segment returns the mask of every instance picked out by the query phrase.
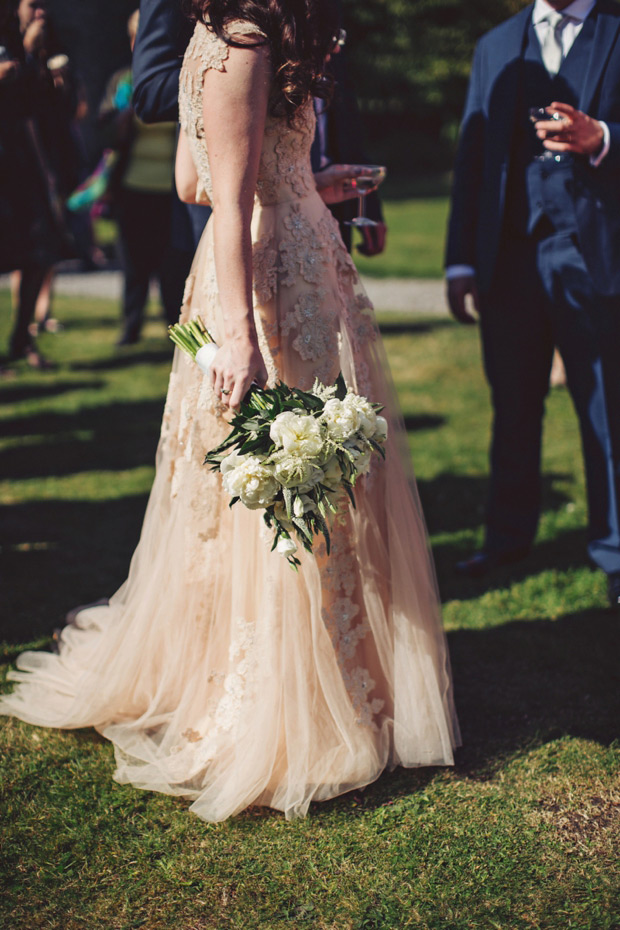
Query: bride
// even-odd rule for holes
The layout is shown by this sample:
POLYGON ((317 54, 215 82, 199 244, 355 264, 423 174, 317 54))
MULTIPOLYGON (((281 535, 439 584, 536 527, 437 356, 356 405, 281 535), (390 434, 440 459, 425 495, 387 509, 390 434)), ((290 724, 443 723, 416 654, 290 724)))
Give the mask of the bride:
POLYGON ((19 684, 0 704, 0 710, 36 725, 69 728, 93 726, 115 745, 117 781, 189 798, 194 812, 208 821, 220 821, 253 804, 270 805, 291 818, 305 814, 310 804, 371 783, 387 767, 451 764, 459 736, 435 579, 420 506, 407 463, 406 438, 396 407, 374 315, 334 221, 317 191, 309 162, 315 122, 312 97, 323 92, 323 65, 335 42, 331 0, 194 0, 195 29, 183 62, 179 100, 182 132, 177 163, 178 185, 188 198, 214 205, 187 282, 180 320, 201 315, 220 347, 208 378, 186 355, 175 355, 157 455, 156 477, 128 579, 108 604, 79 610, 63 632, 58 654, 32 652, 21 655, 12 676, 19 684), (312 555, 303 551, 298 574, 271 548, 259 513, 239 506, 230 509, 218 475, 203 467, 204 455, 227 435, 227 418, 253 381, 311 387, 315 379, 332 384, 341 371, 349 388, 384 406, 390 425, 386 462, 377 461, 356 487, 357 509, 344 508, 334 520, 331 555, 318 545, 312 555))

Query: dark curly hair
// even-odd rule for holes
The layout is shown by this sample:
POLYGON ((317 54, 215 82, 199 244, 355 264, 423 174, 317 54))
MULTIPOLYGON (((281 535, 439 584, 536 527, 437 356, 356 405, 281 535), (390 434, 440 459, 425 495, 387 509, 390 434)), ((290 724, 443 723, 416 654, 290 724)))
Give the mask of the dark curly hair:
MULTIPOLYGON (((192 19, 201 21, 221 39, 231 46, 248 45, 233 39, 226 27, 238 20, 253 24, 265 37, 264 43, 269 46, 274 76, 274 85, 270 107, 272 115, 280 115, 292 120, 300 106, 313 96, 328 98, 331 91, 331 80, 325 69, 325 58, 333 49, 335 36, 339 26, 338 6, 336 0, 185 0, 186 11, 192 19)), ((259 39, 253 44, 262 44, 259 39)))

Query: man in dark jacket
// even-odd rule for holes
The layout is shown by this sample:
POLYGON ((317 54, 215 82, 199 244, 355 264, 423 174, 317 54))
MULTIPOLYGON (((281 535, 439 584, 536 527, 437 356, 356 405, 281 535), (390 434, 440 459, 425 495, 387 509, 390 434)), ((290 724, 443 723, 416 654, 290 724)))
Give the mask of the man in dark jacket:
MULTIPOLYGON (((183 56, 191 35, 191 25, 183 15, 179 3, 172 0, 143 0, 140 4, 140 22, 133 54, 133 71, 134 79, 133 104, 138 117, 146 123, 171 121, 178 122, 178 104, 179 76, 183 56)), ((172 245, 188 255, 187 272, 210 212, 206 206, 182 204, 175 191, 172 214, 172 245)))
POLYGON ((523 557, 533 542, 539 517, 541 428, 554 343, 560 349, 580 423, 588 489, 590 558, 608 575, 610 604, 620 606, 620 231, 620 7, 611 0, 538 0, 482 38, 475 55, 455 171, 447 254, 448 298, 453 315, 463 323, 474 322, 466 301, 470 294, 479 311, 486 373, 492 390, 494 420, 486 539, 483 550, 456 567, 472 577, 523 557))

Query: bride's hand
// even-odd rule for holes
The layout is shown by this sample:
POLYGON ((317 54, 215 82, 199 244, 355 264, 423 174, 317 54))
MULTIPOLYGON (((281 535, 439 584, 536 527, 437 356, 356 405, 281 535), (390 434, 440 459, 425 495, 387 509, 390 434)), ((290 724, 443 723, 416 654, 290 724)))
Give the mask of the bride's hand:
POLYGON ((226 339, 216 354, 210 369, 214 393, 220 397, 222 404, 236 410, 254 381, 263 388, 267 380, 267 371, 257 343, 247 337, 226 339))

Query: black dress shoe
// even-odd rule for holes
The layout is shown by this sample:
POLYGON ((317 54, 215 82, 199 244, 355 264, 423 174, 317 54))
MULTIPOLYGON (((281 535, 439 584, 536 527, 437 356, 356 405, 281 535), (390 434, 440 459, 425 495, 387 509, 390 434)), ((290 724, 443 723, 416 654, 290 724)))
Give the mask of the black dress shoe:
POLYGON ((119 348, 127 346, 134 345, 139 342, 139 336, 133 334, 129 334, 125 333, 119 339, 116 343, 116 347, 119 348))
POLYGON ((455 570, 458 574, 472 578, 481 577, 499 568, 522 560, 528 555, 529 549, 522 548, 508 551, 490 551, 482 550, 473 554, 470 558, 456 563, 455 570))
POLYGON ((620 610, 620 572, 616 572, 608 575, 608 594, 609 604, 612 609, 620 610))

